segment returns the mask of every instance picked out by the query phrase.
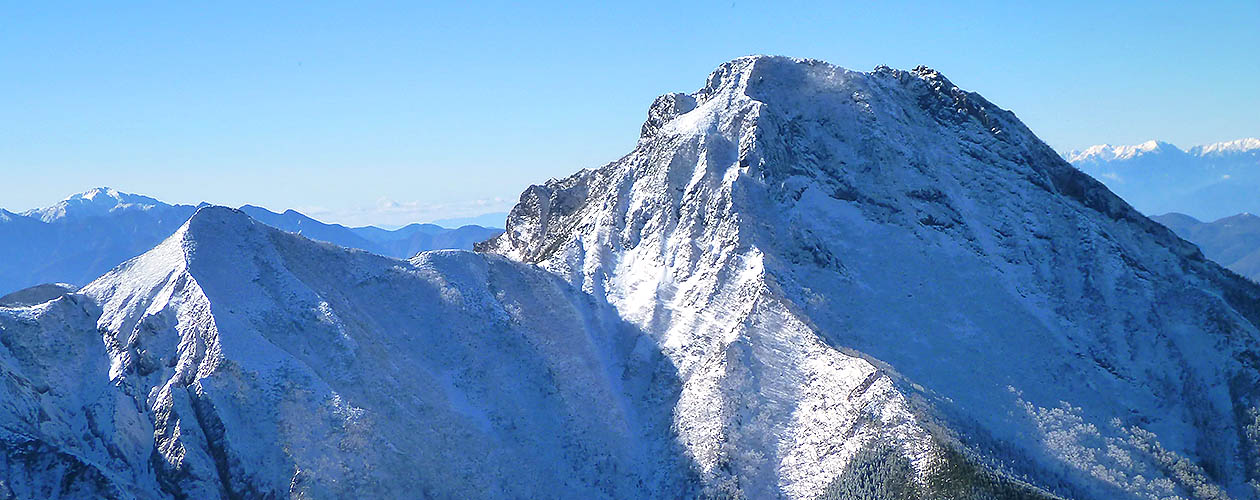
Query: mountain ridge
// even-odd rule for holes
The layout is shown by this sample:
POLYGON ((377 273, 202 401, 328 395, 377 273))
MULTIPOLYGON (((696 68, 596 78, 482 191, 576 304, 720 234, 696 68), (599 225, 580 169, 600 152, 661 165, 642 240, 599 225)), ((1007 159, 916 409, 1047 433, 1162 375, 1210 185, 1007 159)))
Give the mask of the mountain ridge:
POLYGON ((1248 138, 1197 146, 1184 150, 1164 142, 1159 148, 1146 147, 1157 142, 1152 140, 1138 146, 1115 146, 1101 145, 1063 155, 1076 167, 1096 178, 1148 216, 1180 211, 1200 219, 1213 220, 1241 212, 1260 212, 1260 199, 1254 194, 1260 190, 1260 139, 1248 138))
MULTIPOLYGON (((199 208, 207 205, 171 205, 147 196, 131 194, 103 187, 72 195, 49 207, 30 210, 20 214, 0 210, 0 242, 10 242, 11 246, 0 250, 8 258, 0 262, 0 292, 6 293, 41 284, 59 282, 82 285, 116 265, 155 246, 176 230, 199 208)), ((372 227, 350 228, 337 224, 326 224, 291 209, 279 214, 253 204, 240 207, 256 219, 287 231, 303 233, 314 239, 352 248, 358 248, 396 258, 408 258, 422 251, 450 248, 470 249, 473 243, 497 235, 497 230, 473 226, 451 229, 441 228, 416 231, 414 225, 395 231, 387 231, 372 227)))
POLYGON ((1170 152, 1199 157, 1230 154, 1249 153, 1260 150, 1260 138, 1242 138, 1238 139, 1194 146, 1187 149, 1182 149, 1170 143, 1156 140, 1151 140, 1135 145, 1120 145, 1102 144, 1094 145, 1084 149, 1070 151, 1063 155, 1065 159, 1071 163, 1098 161, 1130 160, 1145 154, 1155 154, 1163 152, 1170 152))
POLYGON ((1222 218, 1209 222, 1204 222, 1185 214, 1169 213, 1152 218, 1167 226, 1180 236, 1200 247, 1206 256, 1243 276, 1260 283, 1260 216, 1248 213, 1244 213, 1222 218))
POLYGON ((696 93, 664 95, 653 104, 637 148, 617 162, 526 189, 502 236, 476 248, 538 264, 612 304, 630 321, 658 339, 680 370, 684 386, 675 421, 712 493, 803 498, 841 477, 859 442, 876 441, 886 430, 923 476, 956 448, 1006 477, 1030 478, 1041 494, 1078 498, 1129 498, 1183 493, 1225 477, 1222 486, 1206 486, 1205 495, 1244 494, 1257 476, 1242 462, 1215 456, 1257 448, 1224 428, 1201 428, 1193 422, 1215 417, 1246 426, 1234 416, 1234 405, 1254 405, 1255 394, 1180 392, 1181 402, 1151 389, 1165 378, 1189 377, 1211 388, 1231 386, 1205 359, 1256 380, 1245 338, 1255 340, 1260 290, 1203 258, 1198 249, 1146 217, 1058 156, 1008 112, 926 68, 858 73, 811 60, 752 56, 723 64, 696 93), (863 378, 818 368, 864 365, 886 375, 881 415, 868 427, 837 394, 860 393, 863 378), (1120 333, 1126 320, 1146 332, 1207 331, 1229 346, 1184 368, 1183 349, 1202 353, 1204 339, 1188 332, 1167 337, 1167 347, 1147 346, 1120 333), (1159 475, 1166 456, 1196 456, 1208 465, 1162 486, 1132 477, 1159 475), (1232 319, 1215 327, 1175 306, 1165 315, 1142 312, 1151 296, 1232 319), (1077 421, 1090 430, 1047 446, 1049 429, 1072 429, 1077 421), (830 447, 826 435, 859 436, 842 448, 830 447), (1108 445, 1124 451, 1132 462, 1105 460, 1108 445), (1107 394, 1126 394, 1124 403, 1093 396, 1103 386, 1107 394), (728 316, 729 331, 715 326, 709 314, 728 316), (762 449, 755 457, 732 450, 762 449))

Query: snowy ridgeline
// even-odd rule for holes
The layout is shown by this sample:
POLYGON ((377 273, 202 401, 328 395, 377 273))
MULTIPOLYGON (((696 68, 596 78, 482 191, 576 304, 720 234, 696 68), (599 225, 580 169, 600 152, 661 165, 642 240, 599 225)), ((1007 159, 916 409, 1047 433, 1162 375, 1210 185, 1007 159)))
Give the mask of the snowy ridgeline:
POLYGON ((1256 498, 1260 472, 1260 287, 1226 271, 1063 160, 1010 114, 926 68, 853 72, 818 61, 753 56, 723 64, 697 93, 664 95, 653 104, 636 149, 615 163, 529 188, 509 216, 506 233, 470 252, 429 252, 403 262, 275 231, 230 208, 203 208, 163 244, 79 289, 38 305, 0 309, 0 496, 128 497, 747 498, 974 498, 1183 499, 1256 498))
MULTIPOLYGON (((107 188, 96 188, 67 198, 50 207, 28 211, 21 214, 0 210, 0 296, 39 284, 61 282, 81 286, 121 263, 157 245, 182 225, 199 208, 191 205, 170 205, 149 197, 125 193, 107 188)), ((390 231, 370 226, 351 228, 336 224, 326 224, 292 210, 275 213, 260 207, 247 205, 240 208, 255 219, 278 228, 317 240, 397 258, 408 258, 421 251, 440 249, 470 249, 474 243, 496 236, 502 230, 471 225, 450 229, 431 224, 414 224, 390 231)))
POLYGON ((1074 151, 1065 155, 1071 163, 1098 179, 1142 212, 1149 215, 1180 212, 1205 220, 1213 220, 1247 212, 1260 214, 1260 143, 1260 139, 1250 138, 1193 147, 1184 151, 1167 142, 1153 141, 1131 146, 1096 145, 1081 151, 1074 151))

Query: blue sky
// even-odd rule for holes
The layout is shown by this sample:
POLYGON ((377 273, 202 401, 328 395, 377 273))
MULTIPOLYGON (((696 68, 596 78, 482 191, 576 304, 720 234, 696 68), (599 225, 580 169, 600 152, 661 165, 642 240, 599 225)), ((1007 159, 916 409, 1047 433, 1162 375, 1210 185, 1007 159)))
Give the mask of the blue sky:
POLYGON ((47 205, 73 192, 104 185, 180 203, 258 204, 273 209, 296 208, 324 220, 354 224, 396 224, 506 210, 527 185, 614 160, 631 149, 651 99, 664 92, 696 90, 716 64, 745 54, 766 53, 818 58, 853 69, 868 70, 879 64, 905 68, 926 64, 1020 116, 1044 140, 1059 149, 1160 138, 1181 146, 1260 135, 1260 1, 1233 2, 981 2, 827 3, 726 1, 713 3, 631 2, 597 7, 587 3, 281 3, 105 2, 81 3, 5 2, 0 10, 0 207, 16 210, 47 205))

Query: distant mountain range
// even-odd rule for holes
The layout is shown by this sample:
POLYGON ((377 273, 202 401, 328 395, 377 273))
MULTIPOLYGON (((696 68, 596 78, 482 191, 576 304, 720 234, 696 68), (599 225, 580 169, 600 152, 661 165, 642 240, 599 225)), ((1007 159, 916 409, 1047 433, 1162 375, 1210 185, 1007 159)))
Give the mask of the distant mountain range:
POLYGON ((246 205, 239 209, 254 219, 276 228, 300 234, 310 239, 332 243, 345 247, 362 249, 381 255, 399 258, 408 258, 422 251, 441 249, 458 249, 471 250, 474 243, 486 240, 500 234, 503 229, 473 225, 465 225, 451 229, 435 224, 412 224, 393 230, 388 230, 372 226, 350 228, 339 224, 324 223, 293 210, 277 213, 256 206, 246 205))
POLYGON ((1260 213, 1260 138, 1247 138, 1231 141, 1198 146, 1183 150, 1167 142, 1151 140, 1138 145, 1118 146, 1104 144, 1069 153, 1063 156, 1079 169, 1093 176, 1140 211, 1149 215, 1173 212, 1184 213, 1201 220, 1213 220, 1245 212, 1260 213))
POLYGON ((1098 179, 1136 208, 1173 230, 1181 237, 1198 245, 1206 256, 1253 280, 1260 280, 1260 217, 1251 214, 1260 212, 1260 138, 1248 138, 1193 147, 1183 150, 1167 142, 1151 140, 1138 145, 1116 146, 1103 144, 1068 153, 1063 156, 1076 167, 1098 179))
POLYGON ((1248 278, 1260 282, 1260 216, 1248 213, 1239 214, 1209 222, 1203 222, 1188 215, 1177 213, 1170 213, 1152 218, 1171 229, 1181 237, 1197 245, 1207 257, 1248 278))
POLYGON ((472 217, 442 219, 433 221, 432 224, 447 228, 456 228, 469 225, 473 225, 494 228, 503 228, 508 214, 505 212, 495 212, 472 217))
MULTIPOLYGON (((19 213, 0 209, 0 278, 0 295, 38 284, 51 283, 84 284, 126 260, 151 248, 172 234, 195 212, 198 206, 165 203, 150 197, 122 192, 108 188, 96 188, 69 197, 51 206, 19 213)), ((246 205, 240 209, 257 220, 282 230, 301 234, 311 239, 397 258, 407 258, 421 251, 440 249, 471 249, 474 243, 496 236, 502 230, 472 225, 451 229, 432 224, 414 224, 390 231, 371 226, 354 228, 321 222, 293 210, 277 213, 256 206, 246 205)))

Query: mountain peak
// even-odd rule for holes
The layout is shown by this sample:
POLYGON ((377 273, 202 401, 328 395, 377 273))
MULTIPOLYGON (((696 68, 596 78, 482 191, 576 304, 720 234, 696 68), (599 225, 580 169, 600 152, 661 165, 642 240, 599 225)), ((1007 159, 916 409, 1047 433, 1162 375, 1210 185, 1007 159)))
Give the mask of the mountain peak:
POLYGON ((96 187, 83 192, 72 195, 66 198, 67 200, 76 199, 94 199, 98 196, 106 196, 118 199, 123 194, 112 188, 106 187, 96 187))
MULTIPOLYGON (((784 56, 762 55, 751 55, 738 58, 721 64, 710 73, 706 80, 704 87, 691 94, 668 94, 675 96, 687 96, 681 100, 694 99, 697 105, 702 105, 720 95, 726 95, 728 101, 741 96, 754 97, 754 93, 750 88, 764 82, 803 82, 802 70, 806 68, 826 68, 847 71, 819 60, 794 58, 784 56)), ((689 108, 697 107, 684 104, 680 107, 689 108)))
POLYGON ((223 206, 207 206, 198 209, 172 238, 179 238, 179 243, 184 249, 189 260, 204 258, 208 257, 215 261, 229 262, 231 259, 244 257, 247 248, 258 248, 264 246, 261 242, 267 231, 279 231, 257 221, 241 210, 223 206))
POLYGON ((1167 153, 1188 155, 1199 157, 1213 157, 1260 152, 1260 138, 1245 138, 1234 140, 1194 146, 1184 151, 1172 144, 1164 141, 1150 140, 1134 145, 1123 145, 1099 144, 1080 150, 1074 150, 1063 156, 1071 163, 1099 163, 1131 160, 1151 154, 1167 153))
POLYGON ((123 192, 113 188, 107 187, 98 187, 66 197, 63 201, 88 201, 96 203, 135 204, 161 204, 162 202, 150 197, 141 195, 123 192))
MULTIPOLYGON (((198 209, 181 227, 159 244, 148 251, 125 262, 85 286, 83 292, 104 302, 129 301, 136 297, 152 295, 154 291, 182 280, 186 275, 198 280, 209 278, 213 281, 220 281, 226 277, 234 279, 247 279, 248 271, 242 268, 246 263, 269 255, 266 231, 278 231, 256 222, 242 211, 222 206, 205 206, 198 209)), ((127 319, 124 314, 109 321, 123 321, 127 319)))
POLYGON ((1013 116, 978 95, 958 88, 940 72, 924 65, 910 70, 896 70, 882 65, 867 73, 854 71, 819 60, 776 56, 756 55, 743 57, 719 65, 708 77, 703 87, 693 93, 672 93, 659 96, 649 108, 648 117, 642 128, 641 141, 651 139, 663 130, 671 134, 699 134, 712 127, 748 127, 749 136, 764 135, 759 116, 774 115, 787 120, 809 119, 833 123, 858 122, 889 128, 922 127, 920 123, 907 123, 901 110, 920 109, 928 111, 936 122, 944 121, 955 127, 970 120, 987 134, 1006 140, 1009 127, 1023 128, 1013 116))
POLYGON ((1255 175, 1260 164, 1260 139, 1245 138, 1191 147, 1184 151, 1166 142, 1154 140, 1128 146, 1098 145, 1062 155, 1078 169, 1097 178, 1134 207, 1146 214, 1156 214, 1174 211, 1185 212, 1203 221, 1210 221, 1244 211, 1260 212, 1260 198, 1255 195, 1260 179, 1255 175))
POLYGON ((1260 138, 1245 138, 1230 141, 1226 141, 1192 147, 1189 152, 1194 155, 1199 156, 1221 156, 1231 154, 1260 152, 1260 138))
POLYGON ((939 71, 924 65, 919 65, 912 69, 910 73, 920 78, 927 80, 940 80, 948 83, 948 79, 939 71))
MULTIPOLYGON (((507 232, 477 248, 539 265, 613 305, 627 320, 659 341, 682 377, 683 388, 674 425, 707 484, 746 484, 745 496, 810 498, 839 473, 847 457, 828 461, 832 436, 861 434, 840 395, 860 395, 878 384, 882 415, 897 416, 896 445, 914 451, 954 445, 930 436, 933 426, 960 429, 1030 453, 1017 459, 1043 488, 1057 488, 1057 479, 1033 469, 1059 467, 1077 453, 1104 453, 1083 440, 1066 449, 1044 449, 1045 416, 1069 408, 1105 441, 1137 454, 1143 443, 1127 434, 1129 426, 1147 426, 1175 455, 1207 456, 1180 438, 1195 428, 1184 416, 1203 409, 1192 387, 1172 396, 1145 391, 1179 375, 1178 353, 1204 342, 1204 332, 1242 331, 1194 376, 1215 377, 1208 386, 1229 387, 1223 366, 1257 334, 1248 314, 1259 291, 1235 280, 1168 229, 1146 218, 1087 175, 1071 166, 1010 113, 926 67, 856 72, 815 60, 752 56, 721 64, 698 92, 658 97, 635 149, 617 161, 527 189, 507 219, 507 232), (1204 323, 1202 312, 1154 307, 1152 296, 1204 305, 1237 320, 1225 327, 1204 323), (1167 350, 1148 351, 1129 342, 1133 331, 1169 332, 1167 350), (1100 386, 1135 399, 1098 397, 1100 386), (727 453, 746 444, 762 454, 727 453)), ((1118 496, 1093 479, 1064 478, 1060 497, 1137 498, 1154 495, 1146 481, 1125 481, 1118 496)), ((1166 142, 1152 141, 1121 151, 1131 155, 1180 151, 1166 142)), ((1157 469, 1125 464, 1115 469, 1129 477, 1157 469)), ((999 456, 1004 451, 973 442, 979 456, 999 456)), ((1232 419, 1228 403, 1211 418, 1232 419)))
POLYGON ((1248 224, 1255 225, 1260 222, 1260 216, 1247 212, 1243 212, 1238 214, 1219 219, 1214 223, 1235 224, 1248 224))
POLYGON ((169 205, 150 197, 123 192, 107 187, 97 187, 70 196, 49 207, 27 211, 23 215, 37 218, 45 222, 54 222, 58 220, 100 216, 116 210, 150 210, 156 207, 169 207, 169 205))
POLYGON ((1108 144, 1094 145, 1082 150, 1073 150, 1064 157, 1071 163, 1086 162, 1101 162, 1131 160, 1145 155, 1166 153, 1177 154, 1186 154, 1181 149, 1170 143, 1157 140, 1149 140, 1139 144, 1115 146, 1108 144))
POLYGON ((738 58, 719 65, 707 78, 705 86, 691 95, 702 104, 709 98, 724 91, 735 90, 743 92, 751 97, 769 96, 754 89, 749 93, 750 88, 765 83, 787 92, 807 92, 814 88, 845 83, 847 79, 889 75, 899 78, 910 76, 928 82, 944 85, 946 89, 953 88, 953 84, 940 72, 922 64, 910 70, 897 70, 882 64, 866 74, 816 59, 769 55, 751 55, 738 58))
POLYGON ((225 206, 209 205, 198 208, 185 224, 189 231, 205 237, 219 237, 212 232, 240 232, 254 225, 255 221, 242 210, 225 206))

